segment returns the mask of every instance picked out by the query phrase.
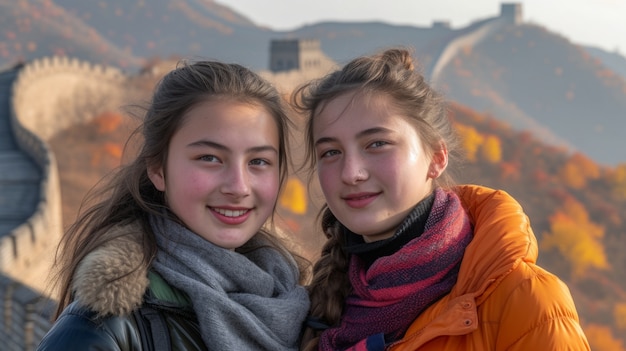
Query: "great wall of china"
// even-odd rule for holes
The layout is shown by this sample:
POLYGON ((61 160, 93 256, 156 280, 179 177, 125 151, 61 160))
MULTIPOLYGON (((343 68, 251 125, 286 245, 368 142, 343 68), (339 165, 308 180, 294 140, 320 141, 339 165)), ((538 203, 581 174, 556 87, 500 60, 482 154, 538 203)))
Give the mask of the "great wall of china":
MULTIPOLYGON (((55 133, 76 123, 88 121, 100 112, 96 109, 90 114, 73 113, 71 106, 82 101, 97 101, 98 97, 119 94, 126 78, 119 70, 64 58, 42 58, 4 74, 2 90, 11 92, 5 110, 0 111, 0 118, 9 119, 13 139, 18 150, 33 161, 41 171, 39 180, 35 183, 38 189, 38 198, 33 205, 32 213, 25 222, 0 235, 0 301, 2 308, 0 319, 0 339, 8 350, 33 350, 50 326, 50 313, 54 302, 41 294, 47 273, 33 274, 36 260, 49 258, 62 232, 60 187, 55 156, 46 143, 55 133), (30 280, 29 285, 24 284, 24 280, 30 280)), ((0 157, 3 177, 11 171, 4 158, 0 157)), ((11 198, 5 193, 7 204, 19 202, 20 199, 11 198)))
MULTIPOLYGON (((32 160, 40 172, 34 183, 36 198, 25 221, 5 231, 2 222, 11 222, 0 213, 0 322, 0 338, 3 342, 2 349, 11 351, 34 350, 41 339, 51 325, 50 317, 56 302, 42 293, 48 272, 30 272, 30 277, 24 277, 34 266, 34 261, 50 257, 62 233, 61 192, 55 156, 47 145, 48 140, 58 132, 74 124, 87 122, 107 107, 94 102, 107 97, 108 106, 121 101, 124 84, 128 78, 118 69, 91 64, 73 59, 54 57, 39 59, 0 73, 0 121, 7 120, 14 145, 8 147, 10 153, 32 160), (91 104, 88 114, 80 113, 80 104, 87 102, 91 104)), ((480 41, 487 31, 496 30, 503 17, 496 17, 459 34, 458 38, 448 43, 428 71, 427 75, 438 73, 463 46, 480 41)), ((265 77, 273 81, 282 91, 288 91, 301 81, 312 78, 330 67, 331 62, 326 62, 316 71, 259 72, 265 77)), ((6 191, 2 184, 11 172, 3 154, 3 145, 0 139, 0 191, 6 191)), ((6 197, 4 193, 0 193, 0 199, 6 197)), ((507 18, 507 23, 512 23, 511 18, 507 18)), ((19 201, 11 197, 10 201, 19 201)))

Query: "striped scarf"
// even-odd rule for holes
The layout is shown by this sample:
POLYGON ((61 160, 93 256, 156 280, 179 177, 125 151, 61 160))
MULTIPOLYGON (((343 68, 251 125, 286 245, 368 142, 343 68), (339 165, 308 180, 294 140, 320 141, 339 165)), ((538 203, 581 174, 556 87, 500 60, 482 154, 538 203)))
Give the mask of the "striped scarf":
MULTIPOLYGON (((377 259, 368 270, 363 261, 356 255, 350 256, 349 277, 353 290, 346 300, 340 325, 324 331, 320 338, 320 350, 368 350, 373 342, 367 338, 378 334, 378 344, 393 341, 401 338, 412 322, 429 306, 450 292, 456 282, 460 265, 465 249, 472 237, 472 229, 467 215, 462 207, 459 198, 453 193, 436 188, 434 202, 425 226, 424 233, 411 241, 394 254, 377 259)), ((406 228, 410 226, 408 218, 399 228, 406 228)))

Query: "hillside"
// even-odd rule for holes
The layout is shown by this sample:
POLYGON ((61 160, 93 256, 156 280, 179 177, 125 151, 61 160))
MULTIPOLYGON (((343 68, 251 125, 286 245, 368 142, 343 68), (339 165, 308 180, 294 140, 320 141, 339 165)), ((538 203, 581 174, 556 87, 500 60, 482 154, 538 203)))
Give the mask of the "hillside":
POLYGON ((139 67, 142 60, 119 48, 100 33, 80 20, 61 7, 50 1, 17 2, 10 0, 0 0, 0 67, 8 66, 20 61, 26 61, 41 57, 56 55, 80 58, 87 61, 125 68, 139 67))
POLYGON ((608 52, 602 49, 595 47, 584 47, 590 54, 598 59, 603 64, 608 68, 619 75, 626 80, 626 56, 617 52, 608 52))
POLYGON ((424 73, 444 89, 449 98, 505 121, 518 130, 528 130, 546 142, 582 152, 602 164, 613 165, 626 162, 620 132, 624 128, 626 105, 626 57, 598 49, 584 48, 538 25, 504 23, 496 30, 482 32, 484 27, 493 25, 497 18, 480 19, 464 28, 452 29, 443 22, 429 27, 398 26, 381 23, 349 23, 323 22, 287 31, 276 31, 258 26, 226 5, 213 1, 187 0, 130 1, 116 0, 101 2, 70 0, 43 0, 23 2, 0 0, 0 67, 47 55, 65 55, 93 62, 118 66, 129 72, 136 72, 151 62, 174 58, 211 58, 239 63, 260 70, 268 68, 270 40, 278 38, 318 38, 325 54, 336 62, 343 63, 353 57, 393 45, 403 45, 414 49, 424 73))
POLYGON ((132 72, 139 70, 146 60, 163 59, 174 57, 204 57, 237 62, 259 69, 267 52, 273 32, 256 26, 244 17, 213 1, 187 0, 130 1, 116 0, 98 2, 71 0, 43 0, 24 2, 15 2, 11 0, 0 0, 0 33, 4 34, 0 46, 0 67, 11 65, 19 60, 27 60, 50 55, 66 55, 97 63, 113 65, 132 72), (259 53, 264 53, 261 61, 259 53))
POLYGON ((569 147, 574 151, 580 151, 602 164, 613 165, 626 161, 622 132, 626 123, 626 79, 612 71, 583 48, 572 44, 567 39, 551 33, 538 25, 508 25, 486 36, 474 45, 465 47, 458 54, 443 70, 438 80, 449 98, 490 114, 510 124, 518 130, 530 130, 548 142, 569 147))
POLYGON ((183 56, 216 58, 222 60, 241 62, 246 65, 258 67, 252 60, 262 53, 264 57, 268 50, 271 31, 257 26, 245 17, 214 1, 192 0, 166 0, 144 1, 111 0, 97 3, 88 1, 68 0, 54 0, 60 6, 67 9, 86 24, 103 35, 117 46, 139 57, 145 58, 183 56))

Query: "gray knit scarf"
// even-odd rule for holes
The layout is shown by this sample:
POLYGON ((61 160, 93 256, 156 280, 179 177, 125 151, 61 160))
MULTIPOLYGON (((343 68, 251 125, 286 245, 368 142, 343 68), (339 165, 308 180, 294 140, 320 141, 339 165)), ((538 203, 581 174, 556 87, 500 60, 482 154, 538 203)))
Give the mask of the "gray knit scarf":
MULTIPOLYGON (((173 221, 158 217, 151 217, 151 224, 156 236, 158 251, 153 267, 169 284, 185 292, 190 298, 197 316, 203 339, 209 349, 224 350, 297 350, 301 327, 309 307, 308 295, 303 287, 298 285, 298 272, 294 260, 289 260, 267 244, 244 254, 218 247, 173 221)), ((261 236, 256 235, 244 247, 263 245, 261 236)))

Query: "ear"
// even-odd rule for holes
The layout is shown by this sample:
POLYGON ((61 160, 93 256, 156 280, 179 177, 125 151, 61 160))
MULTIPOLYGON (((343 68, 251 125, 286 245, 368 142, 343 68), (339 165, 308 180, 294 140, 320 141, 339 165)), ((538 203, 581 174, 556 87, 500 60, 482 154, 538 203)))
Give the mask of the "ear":
POLYGON ((438 149, 434 151, 431 160, 429 167, 428 177, 434 179, 438 178, 445 170, 447 166, 448 162, 448 152, 446 144, 442 140, 438 149))
POLYGON ((165 190, 165 178, 163 170, 163 167, 150 167, 147 169, 147 173, 149 178, 157 190, 164 192, 165 190))

